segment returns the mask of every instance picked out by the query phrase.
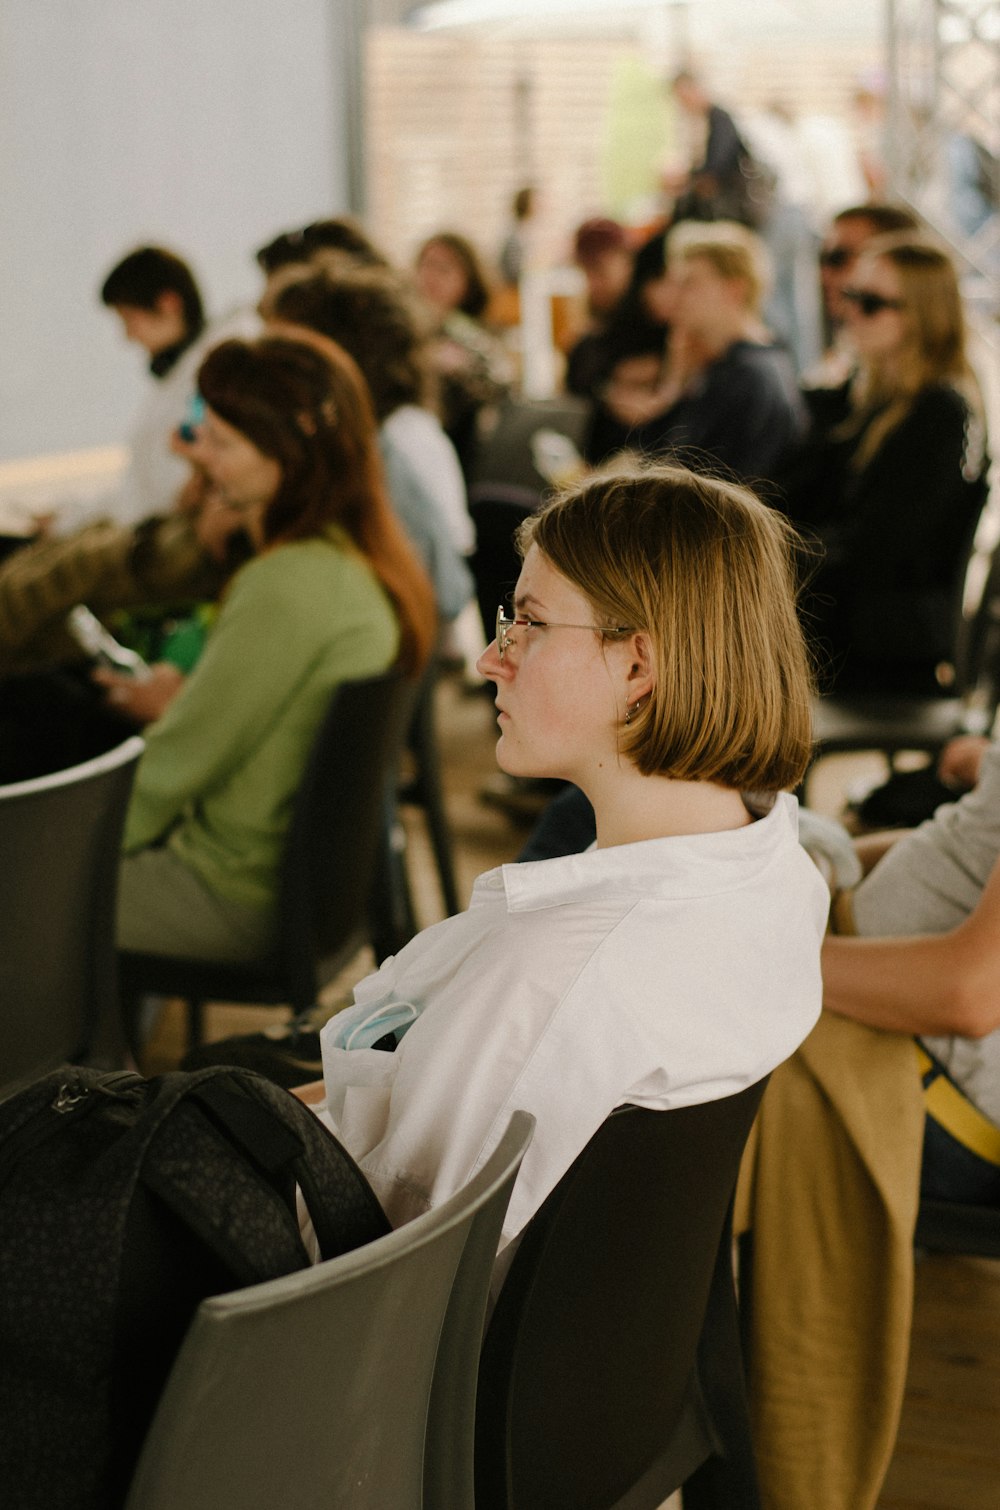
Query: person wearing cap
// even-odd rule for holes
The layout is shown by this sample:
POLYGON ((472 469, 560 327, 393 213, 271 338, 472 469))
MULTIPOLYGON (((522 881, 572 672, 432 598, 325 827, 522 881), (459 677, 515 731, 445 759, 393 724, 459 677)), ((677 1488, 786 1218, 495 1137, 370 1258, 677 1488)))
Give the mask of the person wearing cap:
POLYGON ((567 392, 586 398, 593 398, 597 389, 607 376, 614 361, 612 350, 618 346, 609 339, 632 282, 635 259, 624 227, 610 218, 596 217, 585 221, 577 228, 573 240, 573 261, 583 274, 586 285, 587 324, 567 353, 564 383, 567 392))

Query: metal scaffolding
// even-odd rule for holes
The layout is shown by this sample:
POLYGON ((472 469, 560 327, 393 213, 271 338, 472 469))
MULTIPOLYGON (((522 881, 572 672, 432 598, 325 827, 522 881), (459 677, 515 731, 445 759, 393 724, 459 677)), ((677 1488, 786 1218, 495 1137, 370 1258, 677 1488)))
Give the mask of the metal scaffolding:
POLYGON ((910 203, 952 248, 964 270, 965 296, 986 316, 1000 315, 1000 0, 887 0, 888 127, 887 156, 892 193, 910 203))

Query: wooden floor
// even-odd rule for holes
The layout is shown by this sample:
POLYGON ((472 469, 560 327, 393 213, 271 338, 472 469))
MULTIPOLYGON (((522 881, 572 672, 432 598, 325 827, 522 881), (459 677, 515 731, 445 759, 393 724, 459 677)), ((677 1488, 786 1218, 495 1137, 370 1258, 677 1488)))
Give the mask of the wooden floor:
MULTIPOLYGON (((878 1510, 1000 1510, 1000 1262, 928 1255, 918 1263, 915 1322, 906 1403, 896 1452, 878 1510)), ((496 773, 492 755, 495 736, 494 710, 488 697, 465 693, 456 679, 441 686, 439 722, 461 895, 467 900, 475 875, 515 856, 527 830, 479 800, 478 792, 496 773)), ((822 811, 837 813, 846 786, 878 770, 877 759, 856 756, 831 759, 819 768, 810 786, 810 802, 822 811)), ((420 923, 431 923, 444 915, 420 814, 406 815, 420 923)), ((178 1008, 167 1008, 151 1043, 144 1067, 151 1074, 176 1062, 181 1049, 181 1015, 178 1008)), ((208 1028, 211 1036, 255 1030, 283 1014, 236 1007, 213 1007, 208 1028)), ((371 958, 360 958, 337 987, 345 988, 370 968, 371 958)))

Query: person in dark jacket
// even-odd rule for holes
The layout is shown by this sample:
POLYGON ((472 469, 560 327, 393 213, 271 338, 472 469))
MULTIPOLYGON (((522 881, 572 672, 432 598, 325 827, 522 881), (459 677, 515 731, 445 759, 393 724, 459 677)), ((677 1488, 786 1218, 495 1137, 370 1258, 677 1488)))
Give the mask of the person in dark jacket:
POLYGON ((987 459, 981 397, 966 355, 963 311, 954 267, 946 253, 933 243, 904 233, 872 240, 858 261, 853 283, 843 290, 858 370, 842 387, 808 394, 813 424, 803 449, 789 466, 784 480, 786 509, 803 533, 812 536, 821 553, 805 607, 829 682, 841 691, 934 693, 941 686, 939 668, 951 659, 960 577, 987 492, 987 459))
POLYGON ((587 458, 597 465, 613 451, 625 448, 647 455, 674 455, 696 469, 726 472, 750 483, 772 479, 783 454, 799 439, 805 428, 805 413, 788 354, 772 341, 759 315, 767 284, 767 256, 758 236, 736 222, 718 222, 710 224, 688 223, 675 228, 668 239, 668 272, 673 281, 672 311, 665 359, 658 383, 644 393, 620 393, 612 380, 604 394, 604 406, 619 424, 617 430, 604 419, 593 427, 592 436, 599 433, 604 456, 591 446, 587 458))

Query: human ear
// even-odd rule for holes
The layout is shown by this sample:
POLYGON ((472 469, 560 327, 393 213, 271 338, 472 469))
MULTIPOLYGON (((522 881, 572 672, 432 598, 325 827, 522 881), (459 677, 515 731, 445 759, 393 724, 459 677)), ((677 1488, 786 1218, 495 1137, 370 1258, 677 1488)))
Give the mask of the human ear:
POLYGON ((166 315, 175 316, 183 313, 183 301, 177 290, 167 289, 160 292, 156 297, 154 304, 155 312, 160 316, 166 315))
POLYGON ((654 648, 648 635, 641 632, 632 635, 623 647, 626 653, 626 689, 628 701, 633 703, 652 692, 655 685, 655 659, 654 648))

